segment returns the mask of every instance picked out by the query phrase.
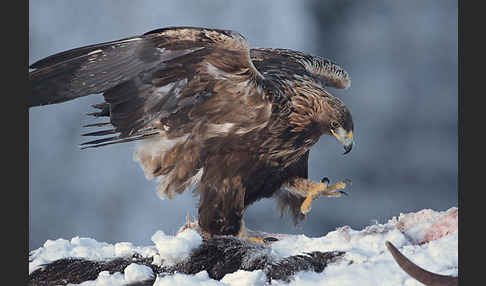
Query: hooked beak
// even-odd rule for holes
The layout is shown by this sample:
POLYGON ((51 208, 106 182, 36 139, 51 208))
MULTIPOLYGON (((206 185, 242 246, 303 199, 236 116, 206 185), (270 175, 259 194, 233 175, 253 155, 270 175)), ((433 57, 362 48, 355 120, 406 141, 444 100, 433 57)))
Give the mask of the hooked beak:
POLYGON ((353 146, 354 141, 353 138, 353 132, 351 131, 347 132, 344 128, 340 127, 336 129, 337 130, 331 129, 331 131, 332 135, 336 137, 338 141, 342 143, 344 147, 345 152, 342 154, 346 154, 350 152, 353 146))

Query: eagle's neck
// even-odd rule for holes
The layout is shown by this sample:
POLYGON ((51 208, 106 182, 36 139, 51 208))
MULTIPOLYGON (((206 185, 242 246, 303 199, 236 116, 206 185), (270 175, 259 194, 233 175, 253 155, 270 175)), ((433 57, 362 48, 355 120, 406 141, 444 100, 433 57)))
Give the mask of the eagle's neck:
POLYGON ((259 153, 261 157, 271 162, 272 165, 281 164, 284 168, 297 161, 317 142, 322 134, 323 129, 320 120, 324 111, 325 100, 319 94, 317 90, 321 91, 322 89, 309 82, 303 82, 295 81, 288 79, 280 78, 277 80, 273 80, 267 87, 273 101, 272 108, 272 114, 269 122, 265 129, 261 130, 260 134, 261 138, 266 138, 259 153))

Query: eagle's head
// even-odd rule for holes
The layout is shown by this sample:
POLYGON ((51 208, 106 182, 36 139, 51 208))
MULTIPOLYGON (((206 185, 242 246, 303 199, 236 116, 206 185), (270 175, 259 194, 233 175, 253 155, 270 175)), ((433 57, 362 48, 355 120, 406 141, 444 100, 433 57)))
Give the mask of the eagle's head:
POLYGON ((326 100, 329 107, 329 111, 321 113, 320 120, 321 133, 325 134, 332 135, 337 138, 337 140, 343 144, 345 150, 344 155, 350 152, 352 148, 354 143, 353 136, 353 127, 354 129, 353 121, 351 113, 347 107, 338 99, 334 97, 331 97, 326 100))
POLYGON ((300 132, 319 137, 325 134, 334 136, 337 140, 343 144, 345 150, 344 155, 350 152, 354 144, 353 135, 353 130, 354 126, 350 110, 346 107, 342 101, 332 95, 324 89, 314 86, 312 88, 302 87, 297 88, 298 94, 291 99, 292 111, 290 118, 290 122, 293 127, 292 132, 300 132))

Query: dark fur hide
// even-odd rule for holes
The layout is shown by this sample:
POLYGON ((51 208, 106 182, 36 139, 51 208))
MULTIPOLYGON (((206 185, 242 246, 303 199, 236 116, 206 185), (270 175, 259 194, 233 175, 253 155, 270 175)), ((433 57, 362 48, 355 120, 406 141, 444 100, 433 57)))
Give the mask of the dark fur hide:
MULTIPOLYGON (((50 263, 32 272, 28 279, 28 285, 66 285, 71 282, 77 284, 90 280, 95 280, 101 271, 109 271, 110 273, 121 272, 131 263, 143 264, 151 268, 155 274, 160 276, 171 275, 175 273, 194 274, 206 270, 212 279, 221 280, 227 273, 232 273, 240 269, 248 271, 263 270, 269 282, 274 279, 289 282, 294 274, 300 271, 307 271, 322 272, 328 264, 335 261, 345 253, 339 251, 325 252, 314 252, 293 256, 278 260, 270 255, 270 250, 267 246, 255 244, 229 237, 219 237, 204 241, 198 248, 194 249, 190 257, 185 261, 173 266, 158 266, 152 264, 152 258, 144 258, 137 254, 130 257, 120 258, 108 261, 91 261, 78 258, 65 258, 50 263)), ((154 276, 151 280, 138 282, 130 285, 152 285, 155 280, 154 276)))

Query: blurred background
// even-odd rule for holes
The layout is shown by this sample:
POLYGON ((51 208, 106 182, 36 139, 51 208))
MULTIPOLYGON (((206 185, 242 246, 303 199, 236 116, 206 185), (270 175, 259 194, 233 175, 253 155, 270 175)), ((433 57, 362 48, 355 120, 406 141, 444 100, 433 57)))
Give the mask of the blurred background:
MULTIPOLYGON (((287 215, 282 219, 277 215, 275 201, 267 199, 257 202, 246 211, 245 219, 248 229, 284 233, 302 233, 308 236, 321 236, 346 224, 356 230, 376 222, 383 223, 394 216, 427 208, 440 211, 458 205, 457 171, 458 161, 458 3, 451 0, 420 1, 388 1, 384 0, 354 1, 341 0, 277 1, 107 1, 31 1, 29 5, 29 63, 68 49, 132 36, 166 26, 200 26, 235 30, 244 35, 253 47, 287 48, 330 58, 346 69, 352 78, 351 88, 344 91, 329 90, 341 98, 351 110, 355 124, 355 146, 352 152, 343 156, 342 146, 333 138, 325 136, 312 148, 310 155, 310 178, 316 181, 327 175, 332 182, 346 178, 352 179, 353 185, 347 189, 349 197, 317 199, 307 219, 295 228, 287 215)), ((132 158, 135 143, 125 143, 96 149, 80 150, 78 144, 84 141, 82 125, 94 122, 84 114, 92 111, 90 104, 102 102, 102 95, 94 95, 65 103, 29 109, 29 250, 37 249, 48 239, 86 237, 111 243, 126 241, 139 245, 152 245, 150 238, 158 229, 173 235, 183 223, 188 212, 193 219, 197 213, 197 198, 187 192, 171 200, 160 200, 156 194, 156 183, 145 179, 141 168, 132 158)))

